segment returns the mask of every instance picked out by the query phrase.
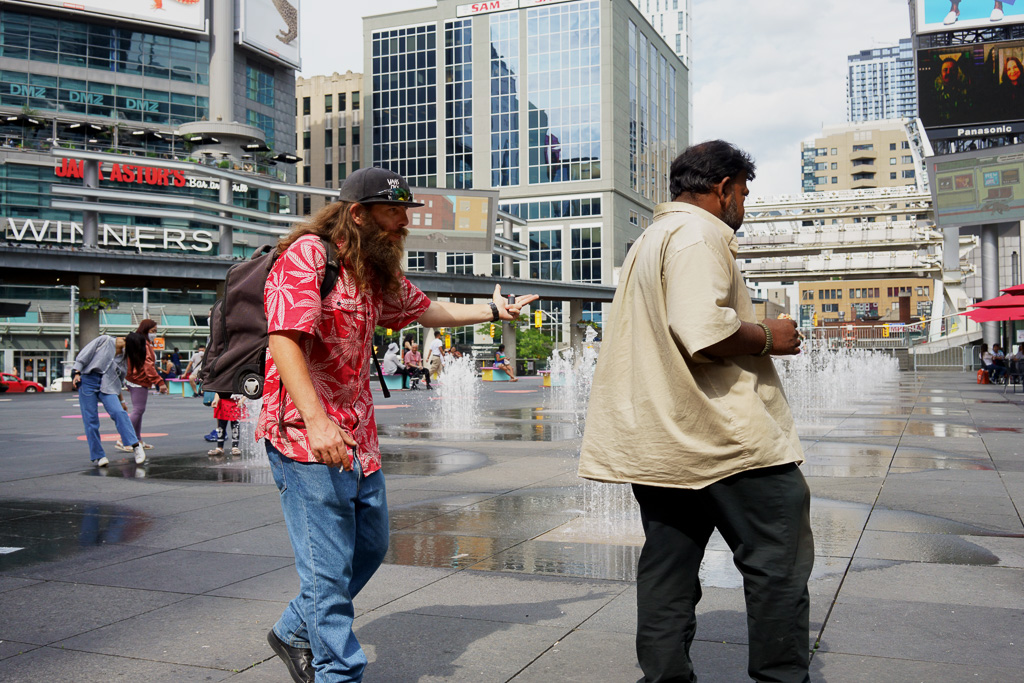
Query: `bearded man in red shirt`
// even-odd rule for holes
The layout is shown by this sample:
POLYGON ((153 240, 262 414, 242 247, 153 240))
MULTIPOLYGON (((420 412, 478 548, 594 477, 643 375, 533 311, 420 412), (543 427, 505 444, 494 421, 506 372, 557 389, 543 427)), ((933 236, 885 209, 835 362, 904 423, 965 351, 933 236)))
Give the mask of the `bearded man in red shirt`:
POLYGON ((496 286, 492 301, 483 305, 431 301, 402 274, 408 208, 418 206, 404 177, 382 168, 364 168, 350 175, 340 190, 340 201, 330 204, 279 242, 279 254, 264 288, 269 340, 263 403, 256 436, 264 440, 295 555, 301 589, 269 633, 268 640, 297 683, 360 681, 367 659, 353 633, 353 599, 381 564, 388 546, 388 514, 370 383, 372 338, 376 325, 399 330, 417 320, 426 327, 452 327, 517 318, 522 307, 538 297, 532 294, 507 304, 496 286), (332 292, 322 299, 319 291, 328 258, 321 236, 336 244, 340 275, 332 292))

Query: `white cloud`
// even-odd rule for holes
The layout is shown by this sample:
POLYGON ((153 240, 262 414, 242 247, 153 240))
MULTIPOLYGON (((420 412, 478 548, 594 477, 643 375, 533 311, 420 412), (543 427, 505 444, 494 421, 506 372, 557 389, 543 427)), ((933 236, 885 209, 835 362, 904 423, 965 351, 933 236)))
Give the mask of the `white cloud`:
POLYGON ((817 134, 823 126, 846 121, 846 56, 880 45, 893 45, 910 35, 908 4, 891 0, 859 0, 844 2, 824 2, 820 0, 791 0, 785 2, 693 0, 694 54, 693 66, 694 141, 721 138, 735 143, 754 155, 759 171, 751 192, 756 195, 799 192, 799 142, 817 134))

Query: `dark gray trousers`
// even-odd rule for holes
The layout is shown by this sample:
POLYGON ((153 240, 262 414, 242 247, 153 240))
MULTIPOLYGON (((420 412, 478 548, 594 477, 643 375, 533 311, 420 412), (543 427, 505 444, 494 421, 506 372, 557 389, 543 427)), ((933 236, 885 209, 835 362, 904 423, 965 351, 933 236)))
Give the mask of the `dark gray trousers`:
POLYGON ((637 652, 645 683, 694 683, 697 679, 688 653, 696 630, 695 608, 702 595, 698 572, 711 532, 717 527, 734 554, 734 562, 743 576, 747 615, 749 646, 748 674, 757 682, 809 683, 809 599, 807 585, 814 559, 809 513, 810 491, 796 464, 791 464, 742 472, 698 490, 633 485, 634 495, 639 503, 646 539, 638 564, 637 588, 638 602, 637 652))

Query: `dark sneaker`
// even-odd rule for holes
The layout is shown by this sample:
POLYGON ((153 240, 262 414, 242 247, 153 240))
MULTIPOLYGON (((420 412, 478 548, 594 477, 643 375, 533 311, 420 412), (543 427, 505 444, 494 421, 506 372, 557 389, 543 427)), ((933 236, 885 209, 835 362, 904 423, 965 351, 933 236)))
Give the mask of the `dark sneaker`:
POLYGON ((215 442, 217 439, 217 429, 215 428, 208 434, 203 437, 208 442, 215 442))
POLYGON ((283 642, 272 629, 267 636, 268 643, 272 649, 284 663, 295 683, 314 683, 315 673, 312 664, 312 654, 310 649, 293 647, 283 642))

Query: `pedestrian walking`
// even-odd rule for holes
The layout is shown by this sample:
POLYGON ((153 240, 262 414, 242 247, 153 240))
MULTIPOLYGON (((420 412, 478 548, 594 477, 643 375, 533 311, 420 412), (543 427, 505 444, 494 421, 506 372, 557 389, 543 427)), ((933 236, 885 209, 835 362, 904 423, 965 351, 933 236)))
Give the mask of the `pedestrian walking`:
POLYGON ((268 634, 268 643, 284 662, 295 682, 339 683, 361 680, 367 659, 352 631, 353 600, 381 564, 389 543, 385 485, 369 381, 373 334, 377 325, 399 330, 418 320, 424 326, 458 326, 516 318, 522 306, 538 298, 532 294, 508 303, 497 286, 488 304, 461 304, 430 300, 401 273, 409 208, 423 205, 414 201, 408 183, 397 173, 371 166, 352 173, 342 185, 339 198, 278 242, 279 255, 264 288, 269 340, 263 400, 256 436, 263 440, 278 488, 300 580, 300 590, 268 634), (322 301, 319 288, 326 266, 326 253, 321 237, 336 243, 340 274, 333 290, 322 301))
POLYGON ((771 355, 798 354, 801 339, 792 320, 757 320, 737 259, 736 233, 744 218, 744 200, 756 168, 748 155, 725 141, 711 141, 688 148, 671 164, 670 193, 675 199, 656 208, 654 222, 639 237, 624 262, 594 376, 579 466, 579 476, 605 482, 630 483, 639 506, 646 539, 637 565, 637 656, 646 682, 697 680, 689 654, 696 627, 695 608, 702 595, 698 572, 710 536, 716 528, 721 532, 743 577, 747 611, 749 674, 754 681, 809 682, 809 602, 807 584, 814 558, 809 512, 810 492, 798 467, 804 455, 771 355))
MULTIPOLYGON (((130 333, 125 339, 127 351, 127 372, 126 383, 132 404, 130 416, 133 427, 140 440, 142 433, 142 419, 147 407, 149 390, 156 385, 160 393, 165 394, 169 391, 166 382, 156 370, 153 343, 156 337, 157 322, 148 318, 141 321, 135 332, 130 333)), ((119 450, 126 451, 131 450, 123 440, 118 440, 114 446, 119 450)), ((145 449, 151 449, 152 445, 142 442, 145 449)))
POLYGON ((109 462, 103 449, 99 428, 98 406, 101 402, 114 423, 123 443, 129 444, 136 463, 142 465, 146 460, 146 454, 137 436, 120 395, 123 380, 126 374, 125 339, 102 334, 82 348, 75 360, 72 370, 72 385, 79 393, 79 402, 92 463, 98 467, 107 467, 109 462))

